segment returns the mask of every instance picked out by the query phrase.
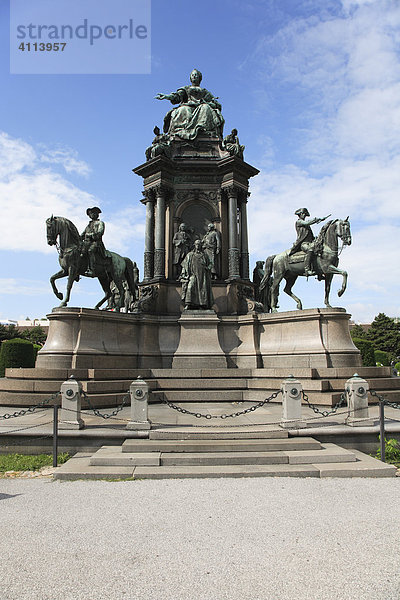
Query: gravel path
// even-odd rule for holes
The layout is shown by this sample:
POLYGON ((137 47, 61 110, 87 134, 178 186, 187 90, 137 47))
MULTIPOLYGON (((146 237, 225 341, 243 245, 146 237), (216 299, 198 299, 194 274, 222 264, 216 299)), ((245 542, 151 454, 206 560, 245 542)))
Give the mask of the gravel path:
POLYGON ((343 600, 398 600, 400 596, 400 478, 337 480, 249 478, 230 479, 105 482, 54 482, 44 479, 13 479, 0 481, 0 562, 1 600, 190 600, 343 600))

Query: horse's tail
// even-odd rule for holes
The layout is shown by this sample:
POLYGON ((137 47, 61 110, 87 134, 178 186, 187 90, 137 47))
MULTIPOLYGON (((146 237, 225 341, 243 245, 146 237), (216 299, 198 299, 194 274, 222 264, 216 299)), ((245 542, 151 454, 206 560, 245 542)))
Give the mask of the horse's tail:
POLYGON ((129 291, 134 299, 137 299, 138 292, 139 270, 135 261, 134 263, 129 257, 124 257, 125 263, 125 278, 128 284, 129 291))
POLYGON ((277 255, 271 255, 266 259, 265 263, 264 274, 263 278, 260 283, 260 291, 261 291, 266 288, 270 285, 270 279, 272 274, 273 266, 273 262, 276 256, 277 255))

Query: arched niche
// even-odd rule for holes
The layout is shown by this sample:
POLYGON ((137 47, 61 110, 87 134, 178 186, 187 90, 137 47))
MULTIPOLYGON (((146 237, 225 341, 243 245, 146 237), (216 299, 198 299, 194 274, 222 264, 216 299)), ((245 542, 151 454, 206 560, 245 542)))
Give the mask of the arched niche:
POLYGON ((194 238, 202 238, 207 231, 207 227, 209 223, 215 223, 220 221, 220 218, 217 206, 207 200, 208 199, 192 197, 181 203, 176 212, 176 218, 177 226, 181 223, 185 223, 194 233, 194 238))

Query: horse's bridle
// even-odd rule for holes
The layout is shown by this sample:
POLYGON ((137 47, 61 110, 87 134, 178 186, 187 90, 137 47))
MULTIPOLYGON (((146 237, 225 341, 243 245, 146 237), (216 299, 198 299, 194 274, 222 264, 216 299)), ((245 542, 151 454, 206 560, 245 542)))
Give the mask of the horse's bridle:
POLYGON ((47 232, 47 240, 49 245, 54 245, 56 248, 59 255, 61 254, 61 250, 59 245, 57 241, 57 234, 55 230, 55 218, 52 216, 51 218, 47 219, 46 224, 51 227, 50 228, 51 237, 49 236, 49 232, 47 232))

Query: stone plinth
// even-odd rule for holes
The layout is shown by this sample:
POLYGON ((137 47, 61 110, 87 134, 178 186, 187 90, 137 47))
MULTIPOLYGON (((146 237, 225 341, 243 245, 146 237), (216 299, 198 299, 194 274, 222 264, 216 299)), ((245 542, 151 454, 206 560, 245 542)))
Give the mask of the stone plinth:
MULTIPOLYGON (((94 368, 119 369, 135 368, 149 365, 163 367, 160 354, 159 339, 160 327, 159 319, 150 315, 138 315, 96 310, 92 309, 67 307, 54 309, 49 316, 49 333, 44 347, 39 351, 36 363, 36 368, 47 369, 90 369, 94 368)), ((164 343, 168 343, 170 337, 167 332, 164 343)), ((168 318, 164 324, 168 326, 168 318)))
POLYGON ((213 310, 188 310, 183 312, 181 317, 178 322, 180 326, 180 341, 172 362, 172 368, 208 368, 215 369, 227 367, 227 362, 225 354, 221 347, 218 334, 219 319, 213 310))
POLYGON ((260 333, 260 351, 264 368, 279 367, 357 367, 361 366, 361 356, 359 351, 354 345, 350 336, 349 325, 350 315, 342 308, 312 309, 259 315, 260 333))

